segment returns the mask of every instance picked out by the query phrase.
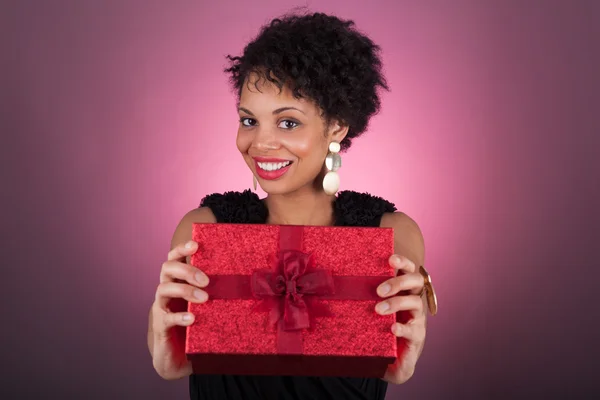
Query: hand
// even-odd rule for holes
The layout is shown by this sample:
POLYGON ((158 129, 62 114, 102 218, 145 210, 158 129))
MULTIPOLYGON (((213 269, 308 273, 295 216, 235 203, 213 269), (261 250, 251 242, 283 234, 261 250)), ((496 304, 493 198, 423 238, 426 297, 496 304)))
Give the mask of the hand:
POLYGON ((395 363, 389 366, 383 379, 388 382, 398 384, 406 382, 414 373, 416 364, 422 350, 426 334, 426 316, 424 304, 421 296, 424 286, 424 279, 413 262, 407 258, 397 255, 392 255, 389 260, 390 265, 398 271, 398 276, 390 279, 381 284, 377 290, 379 296, 387 299, 377 304, 375 311, 382 315, 401 312, 400 321, 392 325, 391 329, 393 334, 399 338, 398 345, 398 357, 395 363), (406 315, 409 318, 401 318, 406 315))
POLYGON ((207 301, 208 297, 207 293, 201 289, 208 285, 209 279, 202 271, 192 265, 185 263, 186 257, 196 252, 198 245, 192 241, 185 244, 178 245, 169 252, 167 261, 163 263, 160 275, 160 283, 157 288, 154 302, 151 311, 153 341, 152 348, 153 366, 159 375, 165 379, 178 379, 191 374, 192 370, 191 362, 186 358, 184 346, 185 342, 185 327, 194 322, 194 315, 185 311, 187 307, 187 302, 203 303, 207 301))

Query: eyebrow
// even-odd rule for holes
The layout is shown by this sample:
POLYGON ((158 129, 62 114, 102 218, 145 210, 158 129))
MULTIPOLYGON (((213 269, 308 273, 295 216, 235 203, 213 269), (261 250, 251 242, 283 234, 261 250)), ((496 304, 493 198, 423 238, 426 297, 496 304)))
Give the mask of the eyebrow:
MULTIPOLYGON (((275 115, 288 110, 296 110, 304 114, 305 114, 305 112, 297 108, 293 107, 282 107, 275 110, 274 110, 272 114, 275 115)), ((251 111, 247 109, 242 107, 238 107, 238 111, 242 111, 252 116, 254 116, 254 115, 251 111)))

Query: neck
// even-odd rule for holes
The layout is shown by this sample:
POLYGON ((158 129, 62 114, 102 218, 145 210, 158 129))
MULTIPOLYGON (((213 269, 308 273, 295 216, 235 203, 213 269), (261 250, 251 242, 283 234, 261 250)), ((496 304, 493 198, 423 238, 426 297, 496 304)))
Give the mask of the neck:
POLYGON ((325 194, 321 188, 321 190, 312 187, 308 188, 304 188, 292 193, 277 195, 268 195, 264 200, 269 211, 268 224, 285 225, 333 226, 335 222, 333 203, 336 197, 325 194))

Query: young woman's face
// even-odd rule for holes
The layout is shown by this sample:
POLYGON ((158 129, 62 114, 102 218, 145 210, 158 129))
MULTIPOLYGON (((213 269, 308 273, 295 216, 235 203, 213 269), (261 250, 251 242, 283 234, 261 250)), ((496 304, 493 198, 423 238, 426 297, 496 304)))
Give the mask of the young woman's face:
POLYGON ((287 85, 280 92, 278 87, 265 79, 257 80, 257 75, 250 75, 250 84, 244 84, 240 97, 239 112, 240 121, 236 143, 239 150, 264 191, 270 194, 283 194, 292 192, 312 184, 322 170, 330 141, 341 141, 347 133, 347 127, 341 127, 335 121, 328 127, 320 114, 320 109, 312 102, 305 99, 295 99, 287 85))

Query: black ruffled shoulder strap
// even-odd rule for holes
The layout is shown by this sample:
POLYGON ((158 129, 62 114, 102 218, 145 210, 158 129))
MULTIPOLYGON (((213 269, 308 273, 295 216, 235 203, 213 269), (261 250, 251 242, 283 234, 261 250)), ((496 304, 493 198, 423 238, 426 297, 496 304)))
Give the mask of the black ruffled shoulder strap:
MULTIPOLYGON (((266 223, 268 216, 268 210, 257 194, 249 190, 241 192, 232 191, 223 193, 216 193, 208 195, 201 200, 200 207, 209 207, 219 223, 266 223)), ((382 198, 366 193, 360 193, 352 191, 343 191, 338 193, 334 206, 335 226, 363 226, 378 227, 384 213, 397 211, 394 204, 382 198)))
POLYGON ((232 191, 223 193, 216 193, 208 195, 201 200, 200 207, 209 207, 219 223, 264 223, 267 221, 268 211, 266 207, 257 195, 253 192, 249 190, 241 192, 232 191))
POLYGON ((352 226, 379 227, 383 214, 396 211, 396 208, 394 204, 382 198, 366 193, 360 193, 352 191, 343 191, 338 193, 335 205, 335 210, 336 226, 352 226))

